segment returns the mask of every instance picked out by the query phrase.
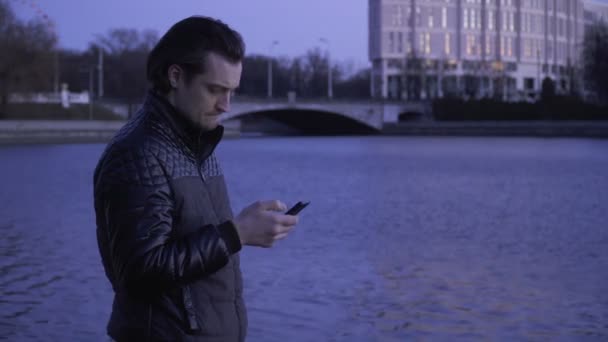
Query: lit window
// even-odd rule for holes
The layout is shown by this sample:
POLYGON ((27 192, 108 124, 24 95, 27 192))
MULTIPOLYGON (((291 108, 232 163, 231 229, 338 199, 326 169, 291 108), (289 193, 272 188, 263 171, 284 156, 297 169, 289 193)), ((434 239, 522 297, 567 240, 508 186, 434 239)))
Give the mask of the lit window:
POLYGON ((403 24, 403 9, 401 5, 396 5, 395 8, 395 10, 393 18, 393 26, 402 26, 403 24))
POLYGON ((475 40, 473 35, 467 35, 466 44, 466 53, 467 55, 471 55, 474 54, 474 44, 475 40))
POLYGON ((427 32, 425 35, 425 53, 430 54, 431 52, 430 35, 431 34, 427 32))
POLYGON ((491 10, 489 10, 488 13, 488 24, 489 30, 493 30, 494 28, 494 15, 493 17, 494 12, 491 10))
POLYGON ((488 35, 485 36, 486 40, 485 42, 486 48, 486 54, 490 54, 491 50, 490 36, 488 35))
POLYGON ((450 47, 451 44, 450 39, 450 34, 448 33, 445 34, 444 46, 444 50, 447 55, 448 55, 452 52, 449 51, 451 50, 450 47))
POLYGON ((473 8, 471 11, 471 28, 474 29, 476 28, 476 16, 475 11, 473 8))
POLYGON ((428 26, 429 28, 433 28, 434 24, 434 17, 432 13, 432 11, 429 15, 428 20, 428 26))
POLYGON ((425 49, 425 35, 424 33, 420 33, 419 38, 419 49, 422 53, 425 49))
POLYGON ((444 7, 442 9, 442 28, 446 28, 447 26, 447 9, 448 8, 444 7))
POLYGON ((463 24, 465 29, 469 28, 468 27, 468 9, 464 9, 464 17, 463 24))

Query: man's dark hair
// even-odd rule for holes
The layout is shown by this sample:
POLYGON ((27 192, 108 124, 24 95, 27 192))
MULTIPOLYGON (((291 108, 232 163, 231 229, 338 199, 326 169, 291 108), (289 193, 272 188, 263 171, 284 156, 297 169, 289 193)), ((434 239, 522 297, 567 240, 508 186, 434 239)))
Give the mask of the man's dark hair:
POLYGON ((241 35, 219 20, 201 16, 192 16, 176 23, 167 31, 148 55, 147 66, 147 78, 155 90, 163 94, 168 93, 171 89, 167 74, 169 67, 174 64, 178 65, 184 70, 186 82, 190 82, 195 75, 204 72, 206 55, 210 52, 216 53, 235 63, 242 61, 245 53, 245 46, 241 35))

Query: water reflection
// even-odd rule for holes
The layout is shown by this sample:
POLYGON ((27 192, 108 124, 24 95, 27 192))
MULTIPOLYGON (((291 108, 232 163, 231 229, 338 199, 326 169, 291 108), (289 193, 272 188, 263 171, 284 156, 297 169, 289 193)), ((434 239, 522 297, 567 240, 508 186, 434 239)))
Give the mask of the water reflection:
MULTIPOLYGON (((608 217, 608 189, 608 142, 602 140, 458 138, 266 138, 225 141, 218 149, 236 210, 259 198, 281 198, 289 204, 308 199, 312 204, 302 212, 300 224, 290 237, 270 250, 247 248, 241 253, 250 319, 249 341, 432 341, 473 340, 601 341, 608 339, 608 231, 604 228, 608 217)), ((102 145, 14 146, 0 148, 0 177, 5 180, 0 198, 0 338, 23 340, 105 341, 105 327, 111 306, 111 291, 103 274, 97 250, 92 209, 91 177, 102 145)))

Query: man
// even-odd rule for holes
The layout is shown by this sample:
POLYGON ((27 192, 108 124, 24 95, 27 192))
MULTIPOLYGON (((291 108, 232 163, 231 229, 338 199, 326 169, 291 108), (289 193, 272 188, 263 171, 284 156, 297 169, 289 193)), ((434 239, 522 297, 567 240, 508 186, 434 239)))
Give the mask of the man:
POLYGON ((229 109, 231 94, 240 82, 244 46, 241 36, 220 21, 203 17, 190 17, 175 24, 160 40, 148 57, 147 75, 152 87, 138 113, 120 131, 109 144, 101 157, 94 174, 94 189, 98 244, 105 271, 115 293, 108 331, 111 338, 118 341, 243 341, 246 335, 247 317, 242 295, 242 282, 238 253, 243 245, 270 247, 276 240, 284 238, 297 222, 297 216, 280 214, 287 208, 281 201, 258 201, 233 217, 222 172, 214 155, 214 149, 222 138, 223 128, 218 122, 221 114, 229 109))

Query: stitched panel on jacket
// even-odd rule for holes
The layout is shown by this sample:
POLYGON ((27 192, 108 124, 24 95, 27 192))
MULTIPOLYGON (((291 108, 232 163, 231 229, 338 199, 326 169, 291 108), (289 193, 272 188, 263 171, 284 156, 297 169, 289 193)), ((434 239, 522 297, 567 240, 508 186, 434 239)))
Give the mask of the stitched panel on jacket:
POLYGON ((204 162, 202 166, 202 173, 207 177, 211 177, 218 176, 222 175, 222 171, 218 161, 215 155, 215 153, 212 154, 212 155, 207 158, 204 162))

